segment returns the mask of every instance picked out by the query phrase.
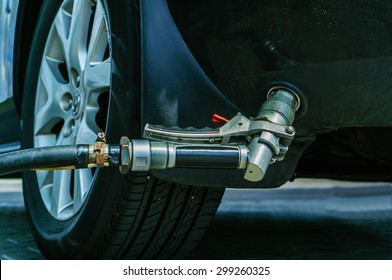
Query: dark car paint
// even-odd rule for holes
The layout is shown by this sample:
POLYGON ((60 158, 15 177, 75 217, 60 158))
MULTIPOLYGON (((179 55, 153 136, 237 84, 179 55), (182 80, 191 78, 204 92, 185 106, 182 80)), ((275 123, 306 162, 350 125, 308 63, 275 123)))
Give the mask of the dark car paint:
POLYGON ((22 124, 20 120, 22 93, 25 75, 26 75, 25 71, 27 60, 35 25, 43 0, 32 1, 24 0, 19 0, 19 4, 17 14, 16 30, 15 35, 13 75, 13 98, 0 103, 0 153, 12 151, 20 149, 20 141, 22 124))
MULTIPOLYGON (((0 104, 0 153, 9 151, 13 149, 11 143, 15 143, 19 141, 20 137, 20 120, 15 108, 13 101, 10 99, 0 104)), ((19 146, 20 148, 20 143, 19 146)))

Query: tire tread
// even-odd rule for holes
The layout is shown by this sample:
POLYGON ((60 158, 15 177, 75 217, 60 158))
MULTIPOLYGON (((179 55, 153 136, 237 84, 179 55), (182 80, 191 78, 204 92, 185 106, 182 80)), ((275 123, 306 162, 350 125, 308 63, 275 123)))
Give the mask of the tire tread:
POLYGON ((101 252, 103 258, 140 259, 164 259, 183 258, 195 246, 208 227, 220 203, 224 189, 215 189, 200 187, 183 186, 165 182, 146 174, 141 175, 136 173, 128 176, 127 183, 117 203, 117 210, 112 216, 111 227, 107 233, 103 252, 101 252), (143 198, 137 200, 133 197, 143 198))

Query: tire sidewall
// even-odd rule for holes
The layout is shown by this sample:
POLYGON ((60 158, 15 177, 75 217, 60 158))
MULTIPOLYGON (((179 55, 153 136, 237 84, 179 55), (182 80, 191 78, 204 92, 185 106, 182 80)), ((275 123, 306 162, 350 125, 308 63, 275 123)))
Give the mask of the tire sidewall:
MULTIPOLYGON (((95 172, 90 192, 82 208, 71 219, 64 221, 60 221, 54 218, 47 210, 42 199, 34 171, 26 171, 23 175, 23 182, 24 196, 26 208, 36 242, 44 255, 49 258, 97 258, 101 247, 105 239, 105 233, 110 225, 111 218, 116 209, 116 203, 121 192, 122 187, 127 184, 126 178, 120 174, 116 168, 109 168, 95 172)), ((137 51, 137 27, 132 19, 131 8, 128 0, 112 1, 102 0, 107 14, 109 34, 117 34, 111 37, 112 77, 111 75, 112 86, 110 92, 110 101, 106 132, 108 143, 117 143, 122 135, 132 136, 139 129, 135 123, 136 97, 139 93, 139 75, 137 51)), ((34 130, 35 98, 39 71, 46 42, 52 23, 61 4, 61 0, 50 0, 44 2, 35 33, 27 67, 22 107, 22 148, 33 148, 34 138, 34 130)))

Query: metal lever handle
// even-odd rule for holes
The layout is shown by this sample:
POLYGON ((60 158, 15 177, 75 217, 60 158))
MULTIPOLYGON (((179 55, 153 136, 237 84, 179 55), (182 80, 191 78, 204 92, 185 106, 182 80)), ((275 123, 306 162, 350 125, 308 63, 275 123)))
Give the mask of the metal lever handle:
POLYGON ((146 124, 143 137, 145 139, 157 141, 164 141, 177 144, 228 144, 238 144, 240 143, 233 142, 231 138, 240 136, 244 137, 246 141, 249 141, 249 136, 265 131, 270 132, 281 138, 285 139, 291 142, 294 136, 290 129, 285 125, 278 124, 264 119, 254 120, 250 120, 241 114, 238 114, 224 125, 218 129, 205 128, 201 130, 192 128, 184 129, 177 127, 168 128, 163 126, 146 124))
POLYGON ((144 131, 143 138, 145 139, 157 141, 164 141, 172 143, 183 144, 181 143, 190 144, 218 144, 222 142, 222 137, 220 134, 218 129, 214 129, 206 128, 201 130, 199 129, 187 128, 189 129, 182 129, 178 127, 173 127, 169 128, 163 126, 146 124, 144 131))

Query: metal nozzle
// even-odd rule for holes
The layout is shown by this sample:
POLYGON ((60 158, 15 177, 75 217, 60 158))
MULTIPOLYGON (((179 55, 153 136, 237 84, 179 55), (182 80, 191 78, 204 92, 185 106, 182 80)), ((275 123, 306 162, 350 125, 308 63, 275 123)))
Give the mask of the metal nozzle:
MULTIPOLYGON (((295 131, 291 126, 293 123, 295 117, 295 113, 299 108, 300 104, 300 100, 298 95, 290 89, 279 87, 270 90, 267 96, 267 100, 264 102, 259 111, 256 119, 261 120, 265 120, 279 125, 290 126, 290 134, 294 135, 295 131)), ((270 132, 262 132, 261 135, 254 135, 250 143, 249 148, 248 163, 244 177, 246 180, 253 181, 258 181, 262 180, 271 162, 275 161, 274 155, 279 155, 279 160, 282 157, 281 146, 279 142, 279 137, 270 132)))

